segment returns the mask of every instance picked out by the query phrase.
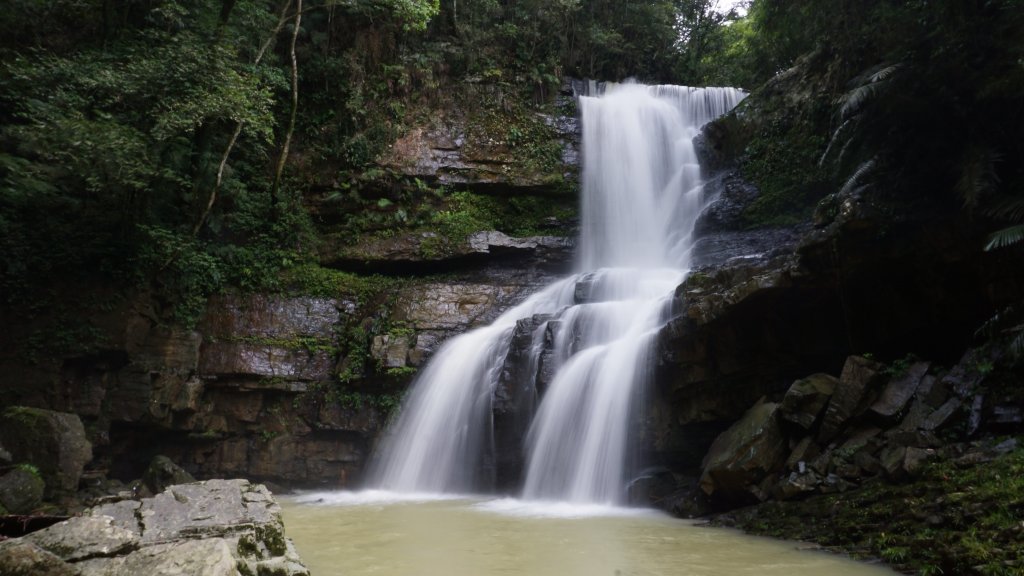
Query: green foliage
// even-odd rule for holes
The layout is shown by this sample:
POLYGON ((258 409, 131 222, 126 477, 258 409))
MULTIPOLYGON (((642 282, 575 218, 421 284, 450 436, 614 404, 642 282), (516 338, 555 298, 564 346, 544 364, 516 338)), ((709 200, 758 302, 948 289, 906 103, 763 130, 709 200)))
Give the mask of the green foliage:
POLYGON ((28 472, 37 478, 41 479, 42 477, 40 471, 37 466, 29 463, 18 463, 15 468, 28 472))
POLYGON ((879 479, 867 483, 857 491, 814 497, 808 500, 762 505, 755 513, 741 512, 739 522, 742 528, 773 536, 809 540, 879 556, 899 569, 927 574, 1018 574, 1021 549, 1019 538, 1020 512, 1024 506, 1024 450, 1018 449, 989 462, 977 465, 964 465, 949 461, 937 461, 927 466, 920 477, 909 483, 891 484, 879 479))
POLYGON ((758 185, 760 193, 756 200, 744 210, 744 218, 750 227, 791 224, 804 220, 809 216, 815 205, 829 190, 829 181, 827 175, 819 166, 818 160, 826 146, 824 138, 815 131, 822 123, 812 115, 804 116, 788 116, 776 119, 763 128, 749 143, 743 153, 742 172, 745 178, 758 185))

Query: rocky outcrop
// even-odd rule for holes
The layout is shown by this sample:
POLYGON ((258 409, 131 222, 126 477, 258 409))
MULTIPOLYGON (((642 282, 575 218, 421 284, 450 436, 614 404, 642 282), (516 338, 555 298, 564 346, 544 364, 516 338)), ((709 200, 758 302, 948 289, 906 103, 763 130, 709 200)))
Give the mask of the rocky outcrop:
POLYGON ((477 231, 463 238, 447 238, 435 232, 414 232, 400 233, 384 237, 370 236, 361 237, 351 244, 351 238, 340 238, 336 243, 329 239, 320 249, 322 263, 327 266, 345 269, 392 273, 415 273, 485 264, 498 260, 529 261, 531 265, 559 269, 570 259, 575 243, 572 238, 560 236, 511 237, 500 231, 477 231))
POLYGON ((758 493, 757 483, 770 472, 775 469, 785 456, 786 444, 780 427, 778 405, 762 401, 755 405, 737 422, 716 439, 711 446, 703 463, 703 472, 699 485, 708 496, 740 502, 758 493))
MULTIPOLYGON (((579 127, 574 113, 555 116, 529 111, 512 111, 508 105, 494 105, 506 98, 497 87, 467 84, 451 97, 452 105, 430 116, 426 122, 407 131, 405 135, 396 140, 378 160, 379 165, 407 176, 447 185, 459 185, 486 192, 547 188, 566 179, 575 179, 579 152, 579 127), (557 152, 557 162, 552 162, 550 156, 557 152)), ((574 109, 574 102, 564 89, 556 105, 559 109, 574 109)))
MULTIPOLYGON (((740 420, 714 441, 705 460, 701 487, 719 506, 772 499, 785 500, 812 494, 849 490, 876 476, 897 482, 917 476, 929 460, 952 459, 965 464, 990 459, 1014 449, 1016 443, 967 445, 942 441, 936 433, 947 435, 966 433, 971 413, 957 408, 971 404, 981 395, 983 375, 979 370, 978 351, 969 352, 956 367, 945 373, 928 374, 932 366, 926 362, 904 363, 894 369, 861 357, 849 357, 839 380, 821 374, 795 382, 786 393, 781 407, 760 401, 740 420), (776 413, 786 420, 795 422, 800 426, 779 427, 776 413), (810 407, 795 419, 791 417, 797 404, 810 407), (970 384, 957 388, 958 382, 970 384)), ((979 426, 998 426, 995 407, 982 411, 979 426)))
POLYGON ((266 488, 243 480, 212 480, 203 482, 173 486, 153 497, 140 500, 123 500, 97 506, 78 516, 20 538, 0 542, 0 566, 5 574, 72 574, 80 576, 125 576, 141 574, 200 574, 210 576, 235 576, 243 574, 272 574, 284 576, 309 576, 290 540, 285 537, 280 508, 266 488))
POLYGON ((80 477, 86 464, 92 459, 92 447, 86 436, 81 420, 77 415, 27 407, 10 407, 0 415, 0 436, 16 462, 31 464, 38 470, 46 486, 46 497, 66 496, 77 491, 80 477))

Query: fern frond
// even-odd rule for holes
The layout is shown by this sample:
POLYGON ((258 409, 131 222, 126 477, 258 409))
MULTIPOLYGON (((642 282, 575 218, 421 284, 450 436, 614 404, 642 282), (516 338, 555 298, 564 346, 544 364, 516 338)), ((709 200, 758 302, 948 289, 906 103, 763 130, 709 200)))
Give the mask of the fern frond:
POLYGON ((879 82, 887 79, 902 67, 900 63, 896 63, 882 68, 870 76, 870 82, 879 82))
POLYGON ((1018 224, 993 232, 990 236, 984 250, 989 251, 1019 243, 1024 241, 1024 224, 1018 224))
POLYGON ((984 211, 985 214, 995 219, 1013 222, 1024 221, 1024 196, 1002 196, 991 203, 984 211))
MULTIPOLYGON (((853 120, 845 120, 833 133, 826 148, 819 161, 819 166, 823 166, 831 151, 843 133, 851 124, 853 120)), ((847 138, 847 143, 850 141, 847 138)))
POLYGON ((860 165, 846 181, 841 188, 839 192, 840 195, 846 195, 854 191, 863 179, 875 169, 876 165, 876 158, 871 158, 860 165))
POLYGON ((845 119, 856 114, 866 103, 875 98, 888 86, 888 82, 900 68, 900 64, 893 64, 864 74, 859 77, 854 88, 839 98, 840 110, 840 117, 845 119))

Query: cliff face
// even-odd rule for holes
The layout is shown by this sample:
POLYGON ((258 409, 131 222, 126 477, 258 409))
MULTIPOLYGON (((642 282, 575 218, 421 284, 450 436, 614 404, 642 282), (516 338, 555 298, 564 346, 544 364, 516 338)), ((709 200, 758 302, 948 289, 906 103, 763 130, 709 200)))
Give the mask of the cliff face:
MULTIPOLYGON (((376 440, 416 372, 445 340, 489 321, 568 269, 574 246, 578 137, 572 97, 563 94, 550 114, 524 111, 516 99, 484 86, 464 86, 454 95, 449 108, 426 115, 378 159, 377 167, 352 181, 339 181, 323 166, 309 166, 310 192, 304 201, 318 231, 321 268, 311 269, 315 279, 289 280, 283 293, 228 293, 211 297, 193 329, 164 322, 161 301, 150 294, 100 287, 68 287, 60 301, 83 303, 72 315, 90 331, 89 347, 36 345, 33 330, 16 310, 2 311, 14 344, 0 355, 0 407, 25 405, 78 414, 95 451, 83 477, 138 478, 155 455, 164 453, 199 478, 243 477, 285 485, 342 487, 356 485, 376 440)), ((67 312, 54 310, 52 324, 59 329, 67 312)))
MULTIPOLYGON (((568 269, 573 250, 577 129, 568 94, 555 107, 566 116, 524 116, 511 107, 483 110, 462 106, 435 114, 394 143, 375 171, 358 181, 338 182, 316 168, 306 203, 321 236, 320 265, 327 269, 379 274, 341 296, 332 275, 315 287, 305 283, 279 294, 223 294, 211 299, 194 330, 160 323, 159 302, 146 293, 113 298, 89 317, 103 343, 88 350, 29 358, 14 348, 3 354, 0 404, 37 406, 81 415, 96 456, 87 470, 126 479, 137 478, 155 454, 165 453, 198 477, 240 476, 298 486, 355 486, 377 438, 415 373, 445 339, 485 323, 568 269)), ((765 127, 804 121, 791 113, 819 96, 802 73, 790 72, 704 132, 712 202, 699 223, 694 272, 676 292, 674 317, 659 334, 655 382, 638 413, 639 463, 696 478, 711 442, 763 396, 779 400, 793 381, 819 371, 837 375, 848 355, 869 352, 884 360, 910 354, 950 364, 959 357, 978 324, 1024 292, 1024 283, 1011 255, 979 253, 980 234, 974 222, 942 203, 924 206, 854 194, 834 195, 815 178, 791 187, 805 203, 779 220, 751 217, 785 204, 749 178, 750 143, 765 127)), ((527 416, 520 413, 519 390, 503 385, 494 400, 500 486, 515 486, 527 416)), ((504 372, 517 382, 514 345, 504 372)), ((29 333, 11 323, 13 335, 29 333)), ((535 378, 539 395, 545 379, 535 378)))

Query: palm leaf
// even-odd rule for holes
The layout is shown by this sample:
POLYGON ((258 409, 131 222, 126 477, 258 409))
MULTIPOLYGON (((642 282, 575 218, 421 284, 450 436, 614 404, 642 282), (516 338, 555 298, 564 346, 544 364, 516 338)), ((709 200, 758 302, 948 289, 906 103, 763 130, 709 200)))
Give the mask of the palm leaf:
POLYGON ((1013 222, 1018 221, 1024 221, 1024 196, 1002 196, 991 203, 984 211, 985 215, 1001 220, 1013 222))
POLYGON ((875 98, 886 89, 892 76, 899 68, 900 64, 893 64, 860 76, 858 85, 844 95, 840 97, 840 118, 848 118, 859 112, 866 103, 875 98))
POLYGON ((853 173, 846 181, 839 191, 839 195, 846 195, 858 188, 858 184, 869 174, 876 168, 876 158, 873 157, 859 165, 857 169, 853 173))
MULTIPOLYGON (((831 151, 843 133, 851 124, 852 120, 845 120, 833 133, 826 148, 826 149, 819 160, 819 166, 823 166, 831 151)), ((850 141, 847 138, 847 143, 850 141)))
POLYGON ((990 236, 984 250, 988 251, 1008 246, 1024 241, 1024 224, 1018 224, 993 232, 990 236))

